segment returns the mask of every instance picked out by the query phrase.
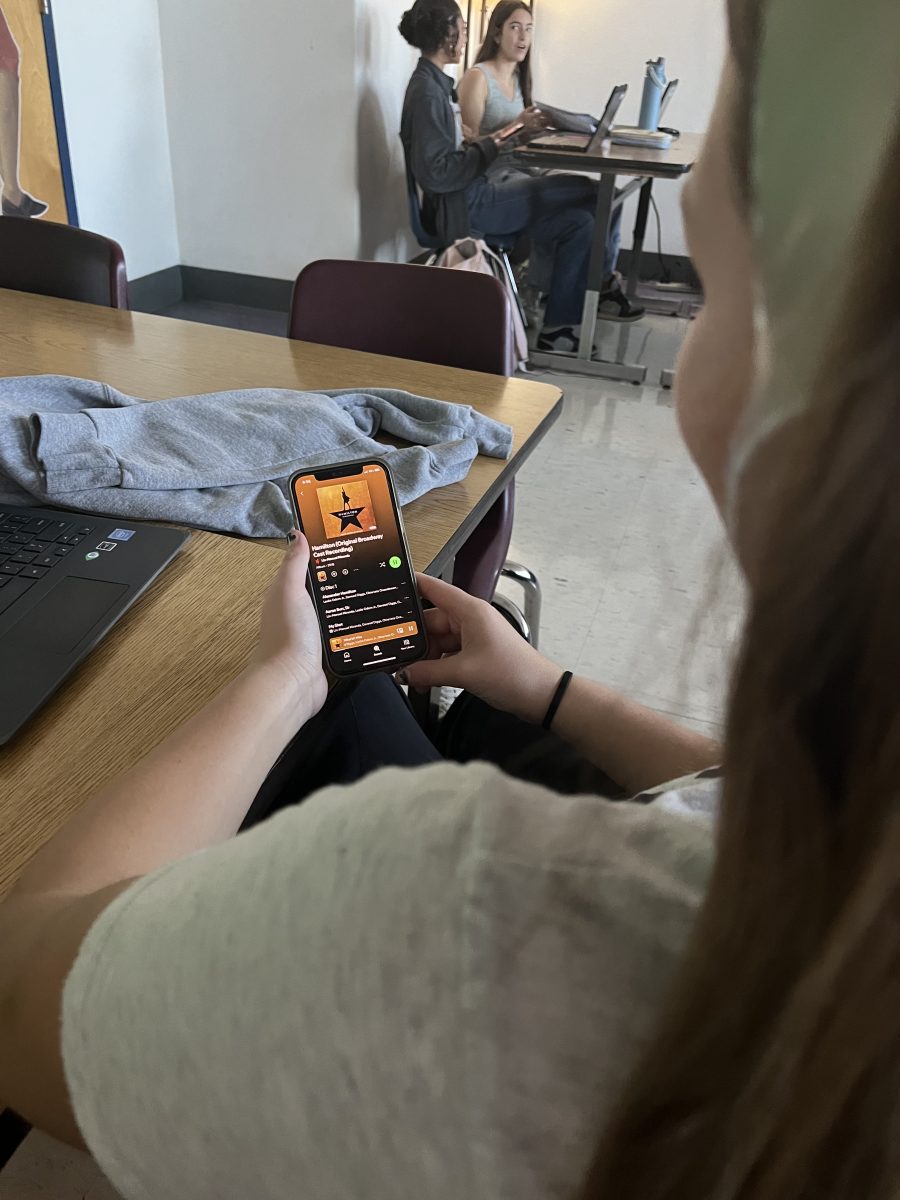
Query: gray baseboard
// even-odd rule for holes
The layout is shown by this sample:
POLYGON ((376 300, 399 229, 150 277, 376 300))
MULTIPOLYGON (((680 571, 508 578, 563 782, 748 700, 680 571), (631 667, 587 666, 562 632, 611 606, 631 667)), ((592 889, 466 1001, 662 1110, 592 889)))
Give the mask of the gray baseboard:
POLYGON ((128 285, 129 305, 133 311, 154 313, 168 309, 183 299, 182 268, 176 265, 130 281, 128 285))
MULTIPOLYGON (((162 312, 183 300, 195 300, 224 303, 287 313, 290 309, 293 281, 182 265, 168 268, 129 282, 130 305, 135 311, 162 312)), ((641 256, 640 279, 659 281, 665 267, 672 282, 686 284, 697 292, 702 291, 692 263, 687 256, 663 254, 661 266, 657 253, 645 250, 641 256)), ((619 269, 626 277, 630 267, 631 249, 622 249, 619 256, 619 269)), ((412 261, 424 261, 431 252, 426 252, 412 261)))
POLYGON ((185 299, 212 301, 285 312, 289 311, 293 287, 293 281, 187 266, 181 267, 185 299))
POLYGON ((183 300, 196 300, 226 303, 287 313, 290 307, 293 281, 181 265, 173 266, 129 282, 129 297, 132 310, 154 313, 164 311, 183 300))

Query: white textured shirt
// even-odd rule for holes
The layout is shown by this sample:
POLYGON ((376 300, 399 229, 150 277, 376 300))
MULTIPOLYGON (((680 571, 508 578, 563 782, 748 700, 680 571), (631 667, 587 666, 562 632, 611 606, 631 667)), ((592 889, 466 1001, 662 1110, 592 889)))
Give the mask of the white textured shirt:
POLYGON ((127 1200, 364 1200, 570 1197, 586 1169, 597 1136, 658 1013, 702 896, 711 862, 713 820, 708 784, 669 792, 648 804, 562 796, 505 777, 492 767, 444 765, 378 772, 352 787, 328 789, 227 843, 167 866, 130 887, 96 920, 83 945, 63 993, 63 1046, 66 1075, 80 1129, 99 1163, 127 1200))

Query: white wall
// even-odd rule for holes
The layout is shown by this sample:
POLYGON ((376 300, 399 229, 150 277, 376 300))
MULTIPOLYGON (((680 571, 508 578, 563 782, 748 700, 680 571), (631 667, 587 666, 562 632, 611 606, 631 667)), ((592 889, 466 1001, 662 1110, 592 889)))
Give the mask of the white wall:
POLYGON ((419 54, 401 38, 397 28, 403 9, 409 5, 393 0, 356 0, 356 131, 357 185, 359 196, 359 238, 357 252, 360 258, 403 262, 421 250, 410 233, 403 156, 399 135, 403 96, 419 54))
MULTIPOLYGON (((637 123, 646 59, 666 56, 668 76, 682 81, 663 122, 683 130, 701 132, 707 128, 725 50, 725 13, 723 0, 574 0, 537 0, 535 16, 536 36, 534 75, 536 97, 558 106, 599 115, 613 86, 624 81, 630 86, 618 119, 623 123, 637 123)), ((662 219, 664 252, 686 254, 678 201, 680 185, 660 180, 653 188, 662 219)), ((625 210, 624 245, 630 245, 635 201, 630 201, 625 210)), ((656 229, 652 214, 645 249, 656 246, 656 229)))
MULTIPOLYGON (((327 255, 404 260, 418 249, 409 233, 399 129, 403 94, 417 56, 396 31, 404 4, 391 0, 258 0, 254 7, 231 0, 55 0, 54 13, 77 201, 82 224, 122 242, 132 279, 178 263, 290 279, 310 259, 327 255)), ((667 118, 682 129, 703 130, 708 122, 724 47, 724 11, 718 0, 537 0, 536 94, 549 102, 597 113, 614 82, 630 83, 622 120, 637 118, 645 58, 665 54, 670 73, 683 81, 667 118)), ((654 190, 662 214, 664 250, 685 254, 675 184, 660 182, 654 190)), ((626 214, 626 245, 633 222, 633 202, 626 214)))
POLYGON ((157 0, 55 0, 53 11, 76 198, 81 226, 116 239, 124 248, 129 276, 133 279, 180 262, 172 174, 165 109, 157 0))
POLYGON ((256 0, 255 4, 218 0, 159 0, 167 105, 182 261, 185 265, 289 279, 312 257, 356 255, 358 235, 353 1, 256 0))

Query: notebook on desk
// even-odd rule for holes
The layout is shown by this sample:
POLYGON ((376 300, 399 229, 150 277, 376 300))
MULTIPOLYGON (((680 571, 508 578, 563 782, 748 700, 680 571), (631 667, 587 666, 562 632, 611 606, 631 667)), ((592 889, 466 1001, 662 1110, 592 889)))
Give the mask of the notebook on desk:
POLYGON ((528 148, 573 152, 598 153, 603 149, 603 144, 609 137, 615 117, 624 99, 627 89, 627 84, 621 84, 613 88, 606 106, 593 134, 581 133, 553 132, 542 134, 528 142, 528 148))
POLYGON ((3 506, 0 516, 0 747, 8 742, 94 648, 179 551, 191 535, 185 531, 52 509, 3 506))

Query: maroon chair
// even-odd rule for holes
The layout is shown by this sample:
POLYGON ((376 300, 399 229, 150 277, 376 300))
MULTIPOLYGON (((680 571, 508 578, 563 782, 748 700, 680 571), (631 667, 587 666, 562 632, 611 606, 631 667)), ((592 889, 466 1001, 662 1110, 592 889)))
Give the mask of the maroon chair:
POLYGON ((115 241, 88 231, 40 219, 1 217, 0 222, 0 287, 121 309, 128 309, 126 267, 122 249, 115 241))
MULTIPOLYGON (((342 260, 319 260, 303 268, 294 286, 287 336, 305 341, 501 375, 513 375, 516 365, 508 292, 490 275, 420 265, 342 260)), ((455 556, 453 583, 473 595, 491 601, 501 572, 509 574, 524 586, 526 598, 525 615, 508 602, 501 606, 536 645, 540 614, 540 589, 536 577, 526 568, 506 561, 514 519, 514 484, 508 485, 455 556)))
POLYGON ((484 274, 410 264, 340 260, 319 260, 303 268, 294 285, 288 336, 300 340, 494 374, 512 375, 516 368, 508 292, 495 278, 484 274))

